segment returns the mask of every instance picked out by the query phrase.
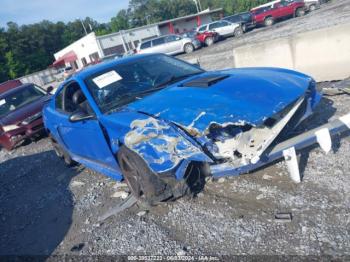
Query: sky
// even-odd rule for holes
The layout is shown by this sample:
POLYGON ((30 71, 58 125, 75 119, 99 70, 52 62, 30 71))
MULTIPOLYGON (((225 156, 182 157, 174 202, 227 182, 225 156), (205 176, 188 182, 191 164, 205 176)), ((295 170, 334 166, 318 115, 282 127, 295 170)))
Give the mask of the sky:
POLYGON ((0 0, 0 27, 5 27, 8 21, 16 22, 19 25, 36 23, 45 20, 49 20, 53 22, 61 21, 66 22, 81 18, 84 18, 88 16, 99 22, 109 22, 111 18, 116 15, 119 10, 128 7, 128 0, 0 0))

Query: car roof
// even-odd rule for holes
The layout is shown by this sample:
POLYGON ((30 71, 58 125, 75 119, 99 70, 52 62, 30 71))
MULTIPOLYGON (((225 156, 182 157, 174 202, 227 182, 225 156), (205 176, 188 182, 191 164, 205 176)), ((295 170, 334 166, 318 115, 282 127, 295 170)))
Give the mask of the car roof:
POLYGON ((141 42, 140 44, 141 44, 152 41, 157 39, 166 37, 167 36, 171 36, 176 34, 166 34, 168 35, 163 35, 152 38, 141 42))
POLYGON ((5 97, 11 94, 16 92, 17 91, 21 89, 24 89, 35 84, 31 83, 25 83, 25 84, 15 87, 12 88, 4 92, 0 93, 0 99, 5 97))
POLYGON ((109 68, 115 65, 124 64, 130 62, 136 61, 142 58, 152 56, 159 55, 163 55, 161 54, 137 54, 139 55, 135 55, 114 60, 105 62, 88 67, 79 72, 74 75, 74 78, 83 79, 84 79, 94 74, 109 68))

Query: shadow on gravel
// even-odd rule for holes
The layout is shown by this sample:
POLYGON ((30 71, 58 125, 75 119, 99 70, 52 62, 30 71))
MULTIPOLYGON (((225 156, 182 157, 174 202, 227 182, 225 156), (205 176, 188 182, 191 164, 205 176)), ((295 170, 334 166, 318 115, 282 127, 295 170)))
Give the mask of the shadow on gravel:
POLYGON ((1 234, 0 241, 0 255, 50 255, 61 242, 69 229, 72 222, 73 202, 72 195, 69 189, 69 184, 71 180, 78 172, 73 169, 69 169, 64 166, 63 162, 58 159, 53 150, 41 153, 35 154, 28 156, 22 156, 11 159, 0 164, 0 230, 1 234))

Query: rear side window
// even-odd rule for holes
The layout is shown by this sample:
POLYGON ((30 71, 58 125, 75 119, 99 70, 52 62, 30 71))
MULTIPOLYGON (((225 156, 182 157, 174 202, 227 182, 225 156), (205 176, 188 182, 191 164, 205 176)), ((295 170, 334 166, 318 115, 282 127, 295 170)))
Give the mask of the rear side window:
POLYGON ((144 49, 152 47, 151 46, 151 41, 147 41, 149 42, 145 42, 141 44, 140 49, 144 49))
POLYGON ((155 46, 160 45, 165 43, 165 39, 163 38, 160 38, 152 40, 152 46, 155 46))
POLYGON ((170 35, 170 36, 165 37, 165 42, 172 42, 177 41, 178 37, 174 35, 170 35))
POLYGON ((203 25, 205 26, 202 26, 197 30, 201 32, 206 31, 207 25, 203 25))
POLYGON ((219 23, 214 23, 209 25, 209 30, 210 30, 220 27, 219 23))
POLYGON ((63 92, 64 88, 62 89, 61 89, 59 93, 56 95, 55 100, 55 108, 59 110, 63 110, 63 92))
POLYGON ((245 21, 251 20, 251 14, 249 13, 244 13, 246 14, 241 14, 241 19, 245 21))
POLYGON ((233 23, 238 22, 240 21, 240 17, 238 16, 230 16, 223 19, 229 21, 233 23))

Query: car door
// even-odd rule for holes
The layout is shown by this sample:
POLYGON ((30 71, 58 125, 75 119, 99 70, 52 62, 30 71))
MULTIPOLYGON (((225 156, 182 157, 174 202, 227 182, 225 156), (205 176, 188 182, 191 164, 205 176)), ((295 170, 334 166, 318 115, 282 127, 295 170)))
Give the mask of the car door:
POLYGON ((220 26, 220 22, 216 22, 209 24, 209 28, 208 26, 209 31, 212 31, 217 32, 220 36, 224 36, 224 32, 220 26))
POLYGON ((152 41, 152 47, 151 49, 152 53, 163 53, 167 54, 168 52, 167 48, 165 44, 165 38, 163 37, 159 37, 161 38, 157 38, 153 40, 152 41))
MULTIPOLYGON (((56 123, 55 128, 59 137, 58 138, 72 156, 74 160, 81 162, 94 169, 110 169, 118 171, 119 167, 106 139, 106 137, 100 124, 97 118, 93 117, 92 119, 73 122, 69 119, 71 115, 79 110, 84 110, 89 111, 89 114, 94 115, 94 113, 86 99, 79 105, 74 103, 73 95, 77 92, 82 92, 78 83, 74 81, 71 81, 61 89, 55 98, 56 102, 54 114, 52 117, 56 118, 54 122, 56 123)), ((84 94, 81 95, 85 98, 84 94)))
POLYGON ((182 38, 179 36, 173 35, 169 35, 165 37, 166 48, 167 50, 167 54, 175 54, 180 53, 183 51, 182 42, 182 38))
POLYGON ((279 13, 279 17, 285 17, 289 15, 291 13, 290 10, 291 9, 290 2, 284 1, 282 0, 278 5, 279 12, 277 13, 279 13))
POLYGON ((236 24, 233 24, 227 21, 221 21, 220 23, 221 29, 224 33, 226 36, 231 35, 235 34, 234 33, 235 27, 236 29, 236 24))

